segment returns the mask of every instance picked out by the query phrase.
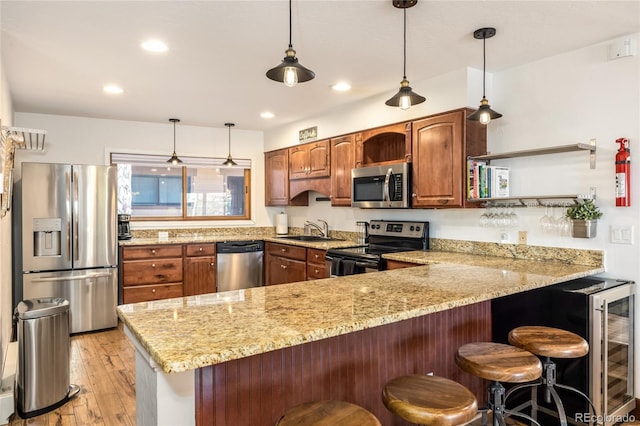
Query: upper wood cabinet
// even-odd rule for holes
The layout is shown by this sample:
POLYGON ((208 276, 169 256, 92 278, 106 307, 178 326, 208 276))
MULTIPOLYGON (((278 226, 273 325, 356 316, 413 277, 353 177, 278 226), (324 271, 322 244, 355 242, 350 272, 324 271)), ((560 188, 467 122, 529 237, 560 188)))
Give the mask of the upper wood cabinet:
POLYGON ((298 196, 294 200, 290 200, 289 169, 289 148, 277 150, 265 153, 265 205, 270 206, 304 205, 308 205, 308 197, 306 194, 298 196))
POLYGON ((330 158, 329 139, 325 140, 308 143, 289 148, 289 180, 316 178, 319 177, 328 177, 330 174, 330 158))
POLYGON ((356 135, 353 134, 331 139, 331 206, 351 206, 351 190, 352 186, 351 169, 356 167, 355 163, 356 141, 356 135))
POLYGON ((469 121, 465 118, 474 110, 468 109, 459 109, 412 122, 413 186, 413 192, 412 207, 463 207, 467 206, 466 197, 466 156, 486 154, 486 126, 474 121, 469 121))
POLYGON ((411 126, 411 122, 404 122, 363 131, 357 135, 356 146, 356 167, 363 167, 373 165, 412 161, 411 126))

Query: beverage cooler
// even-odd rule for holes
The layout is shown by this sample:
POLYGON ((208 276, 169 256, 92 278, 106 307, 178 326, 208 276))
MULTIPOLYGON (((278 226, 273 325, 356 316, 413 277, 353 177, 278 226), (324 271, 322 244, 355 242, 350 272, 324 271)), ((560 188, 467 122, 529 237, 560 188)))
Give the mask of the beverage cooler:
MULTIPOLYGON (((634 308, 635 286, 632 281, 587 277, 536 290, 497 299, 492 302, 494 341, 507 343, 508 332, 514 327, 526 325, 542 325, 564 329, 576 333, 588 341, 590 349, 587 356, 576 359, 555 359, 557 366, 557 382, 576 388, 588 395, 596 407, 599 424, 610 426, 620 421, 635 408, 634 383, 634 308)), ((582 418, 590 412, 588 404, 574 394, 558 390, 568 415, 573 418, 577 415, 582 418)), ((547 404, 539 397, 543 412, 553 415, 554 404, 547 404)))

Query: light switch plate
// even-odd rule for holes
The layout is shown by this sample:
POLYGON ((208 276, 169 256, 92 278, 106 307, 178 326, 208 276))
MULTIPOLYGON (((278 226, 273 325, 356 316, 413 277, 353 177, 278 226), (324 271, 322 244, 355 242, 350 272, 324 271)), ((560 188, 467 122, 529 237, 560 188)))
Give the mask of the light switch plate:
POLYGON ((631 225, 621 226, 623 225, 610 225, 610 242, 613 244, 626 244, 633 245, 633 226, 631 225))

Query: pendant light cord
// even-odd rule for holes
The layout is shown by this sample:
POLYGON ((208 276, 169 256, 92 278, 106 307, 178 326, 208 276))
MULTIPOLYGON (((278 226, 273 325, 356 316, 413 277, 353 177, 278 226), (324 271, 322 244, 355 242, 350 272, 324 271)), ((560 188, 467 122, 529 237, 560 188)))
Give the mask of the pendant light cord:
POLYGON ((229 158, 231 156, 230 151, 230 137, 231 125, 226 126, 228 127, 228 154, 229 158))
POLYGON ((289 0, 289 26, 290 34, 289 45, 289 49, 292 49, 292 0, 289 0))
POLYGON ((174 138, 173 145, 173 149, 175 155, 176 149, 176 121, 173 121, 173 131, 174 135, 173 140, 174 138))
POLYGON ((406 80, 406 8, 407 7, 403 8, 404 16, 404 21, 403 42, 403 47, 404 45, 403 54, 403 79, 406 80))
POLYGON ((483 98, 485 98, 485 90, 486 70, 486 37, 487 36, 483 37, 483 98))

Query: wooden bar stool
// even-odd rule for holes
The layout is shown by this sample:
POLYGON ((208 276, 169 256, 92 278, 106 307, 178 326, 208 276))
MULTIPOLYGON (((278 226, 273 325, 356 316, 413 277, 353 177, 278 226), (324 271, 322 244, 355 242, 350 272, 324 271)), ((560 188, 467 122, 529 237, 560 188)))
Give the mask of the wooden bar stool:
POLYGON ((387 409, 408 422, 421 425, 454 426, 466 424, 476 417, 478 410, 477 401, 474 395, 464 386, 454 381, 441 377, 416 374, 398 377, 387 382, 383 389, 382 399, 387 409))
POLYGON ((524 383, 540 378, 542 373, 542 366, 540 361, 536 356, 525 350, 510 345, 488 342, 467 343, 460 347, 456 353, 455 360, 458 366, 463 370, 478 377, 491 381, 488 390, 488 402, 493 414, 492 426, 505 426, 505 415, 521 417, 537 425, 542 426, 536 420, 521 412, 505 409, 505 389, 501 382, 510 383, 524 383))
POLYGON ((513 345, 528 351, 543 358, 543 373, 541 378, 535 383, 516 386, 507 393, 507 398, 514 392, 527 387, 532 387, 532 397, 531 401, 532 417, 535 419, 540 408, 537 404, 537 396, 536 387, 544 385, 544 396, 545 402, 550 403, 552 398, 556 406, 561 426, 567 426, 567 416, 562 402, 555 388, 560 388, 578 394, 586 400, 592 409, 594 423, 597 416, 596 409, 589 397, 579 390, 573 387, 556 383, 556 364, 551 358, 569 359, 582 357, 588 354, 589 346, 585 339, 574 333, 561 329, 543 326, 522 326, 511 330, 508 336, 509 342, 513 345))
POLYGON ((275 426, 381 426, 380 422, 372 413, 357 405, 342 401, 328 400, 323 401, 315 401, 302 404, 289 409, 277 422, 275 426))

